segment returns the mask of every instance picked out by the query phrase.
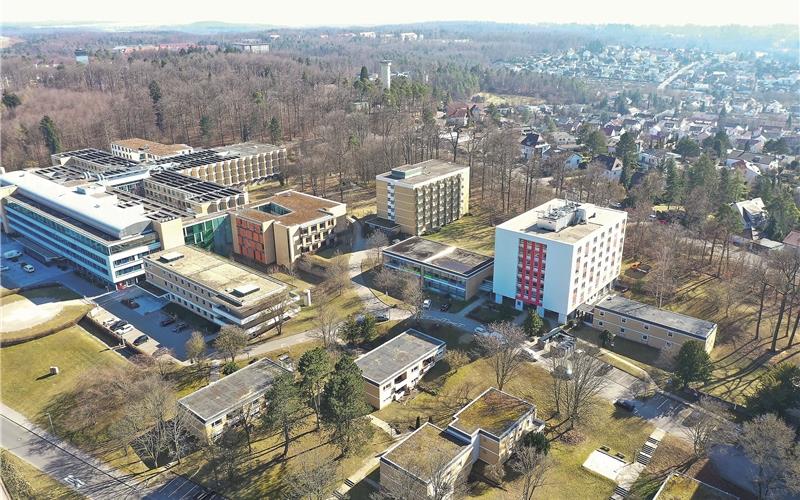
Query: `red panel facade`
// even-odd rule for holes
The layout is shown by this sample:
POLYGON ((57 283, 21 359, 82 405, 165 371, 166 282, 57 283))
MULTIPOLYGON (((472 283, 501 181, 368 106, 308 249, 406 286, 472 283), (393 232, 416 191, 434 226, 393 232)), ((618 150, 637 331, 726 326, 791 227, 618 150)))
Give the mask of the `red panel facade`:
POLYGON ((237 239, 240 254, 255 261, 267 264, 265 260, 263 235, 259 224, 254 223, 241 219, 236 219, 237 239))
POLYGON ((546 255, 546 245, 540 243, 524 240, 520 240, 516 299, 521 301, 527 304, 537 306, 541 305, 541 297, 543 292, 544 282, 544 275, 546 255))

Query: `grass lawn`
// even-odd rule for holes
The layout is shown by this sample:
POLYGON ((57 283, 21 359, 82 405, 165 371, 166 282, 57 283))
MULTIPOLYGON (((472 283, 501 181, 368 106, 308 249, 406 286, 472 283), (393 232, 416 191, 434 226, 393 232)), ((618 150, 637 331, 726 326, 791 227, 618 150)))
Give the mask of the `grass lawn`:
MULTIPOLYGON (((635 416, 617 411, 609 402, 599 402, 594 413, 581 424, 579 431, 584 440, 578 444, 566 444, 557 438, 559 420, 552 418, 552 405, 549 398, 551 376, 547 371, 527 362, 503 390, 536 404, 539 419, 545 419, 553 429, 549 434, 552 441, 551 453, 556 464, 548 480, 548 485, 537 492, 536 498, 579 498, 595 499, 608 498, 613 491, 614 483, 585 471, 581 465, 592 451, 605 445, 632 458, 654 427, 635 416)), ((374 414, 401 429, 414 425, 418 415, 424 422, 430 416, 437 425, 447 425, 456 411, 487 388, 494 385, 494 374, 486 360, 480 359, 460 368, 443 382, 436 397, 426 393, 420 393, 412 399, 404 402, 396 402, 374 414)), ((505 484, 507 492, 479 484, 473 492, 472 496, 490 498, 513 498, 520 485, 512 481, 505 484)))
POLYGON ((495 228, 490 222, 489 213, 485 211, 473 210, 471 215, 467 215, 456 221, 441 228, 438 232, 425 235, 425 238, 490 256, 494 256, 494 238, 495 228))
POLYGON ((347 477, 360 468, 366 459, 388 448, 391 444, 391 439, 385 432, 373 427, 375 431, 369 442, 361 448, 356 456, 340 459, 339 452, 328 440, 328 435, 325 431, 315 432, 313 415, 309 415, 304 418, 300 428, 293 432, 293 437, 289 450, 288 460, 277 462, 283 447, 282 435, 264 432, 259 434, 253 444, 253 454, 243 453, 243 458, 237 467, 237 476, 229 482, 222 471, 220 475, 220 483, 215 480, 213 470, 203 459, 201 452, 197 452, 184 459, 182 464, 177 466, 177 472, 189 476, 195 480, 222 493, 229 498, 246 499, 283 498, 286 492, 284 479, 289 471, 295 467, 299 460, 307 459, 320 463, 335 461, 338 465, 336 477, 338 486, 347 477))
POLYGON ((80 319, 91 309, 90 305, 80 300, 80 296, 65 287, 46 287, 3 297, 0 309, 0 317, 5 317, 0 322, 2 326, 0 337, 5 340, 23 339, 50 330, 59 330, 80 319))
MULTIPOLYGON (((85 497, 56 481, 46 474, 40 471, 25 461, 8 451, 4 451, 2 457, 6 460, 14 467, 21 477, 25 479, 31 487, 33 491, 32 498, 48 499, 76 500, 85 498, 85 497)), ((5 483, 12 498, 25 498, 8 486, 10 482, 6 481, 5 483)))
MULTIPOLYGON (((315 296, 312 291, 312 305, 307 307, 302 307, 299 313, 295 316, 287 321, 283 327, 282 336, 286 336, 302 332, 313 329, 318 307, 315 296)), ((343 319, 363 311, 363 305, 357 293, 353 287, 347 287, 337 296, 332 297, 331 302, 339 315, 343 319)), ((271 337, 267 336, 258 340, 267 340, 271 337)))
POLYGON ((277 272, 270 275, 270 276, 283 282, 295 288, 300 291, 307 289, 313 289, 316 285, 311 282, 303 280, 300 276, 291 276, 287 274, 281 272, 277 272))
POLYGON ((74 326, 47 337, 17 345, 0 349, 0 389, 2 389, 2 401, 32 420, 40 423, 48 419, 39 413, 55 396, 68 392, 74 388, 78 378, 92 368, 113 365, 123 365, 129 363, 124 358, 88 333, 79 326, 74 326), (54 376, 48 376, 50 366, 58 366, 61 374, 54 376))

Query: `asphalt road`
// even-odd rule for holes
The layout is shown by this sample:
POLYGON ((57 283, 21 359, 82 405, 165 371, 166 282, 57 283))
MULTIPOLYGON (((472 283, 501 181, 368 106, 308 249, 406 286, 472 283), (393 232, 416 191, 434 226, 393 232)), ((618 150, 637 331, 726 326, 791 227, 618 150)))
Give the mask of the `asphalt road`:
POLYGON ((134 499, 141 498, 135 489, 69 452, 55 445, 4 416, 0 414, 0 446, 11 452, 70 488, 91 499, 112 500, 134 499))

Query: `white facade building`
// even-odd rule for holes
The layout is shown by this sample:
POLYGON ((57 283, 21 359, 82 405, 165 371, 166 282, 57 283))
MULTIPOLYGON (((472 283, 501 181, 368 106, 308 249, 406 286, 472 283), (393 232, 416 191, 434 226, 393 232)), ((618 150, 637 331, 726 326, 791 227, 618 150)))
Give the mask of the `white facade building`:
POLYGON ((498 304, 506 297, 514 301, 516 308, 521 310, 527 305, 536 308, 541 315, 557 316, 564 323, 580 304, 596 300, 608 290, 620 273, 627 212, 559 199, 554 199, 496 227, 495 240, 495 263, 493 289, 498 304))

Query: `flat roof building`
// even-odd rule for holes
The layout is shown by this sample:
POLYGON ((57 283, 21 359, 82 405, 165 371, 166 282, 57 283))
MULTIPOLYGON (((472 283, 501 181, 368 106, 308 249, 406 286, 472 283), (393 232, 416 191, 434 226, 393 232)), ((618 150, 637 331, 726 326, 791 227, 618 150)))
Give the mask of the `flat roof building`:
POLYGON ((449 481, 450 489, 456 484, 465 480, 473 464, 479 460, 489 465, 504 463, 510 456, 516 443, 526 434, 544 429, 544 423, 536 418, 536 409, 533 404, 495 388, 489 388, 454 415, 451 423, 444 430, 430 422, 425 424, 385 452, 380 459, 380 486, 390 492, 416 490, 418 499, 441 495, 441 480, 449 481))
POLYGON ((206 181, 213 182, 226 186, 240 186, 256 184, 276 178, 283 172, 286 162, 286 147, 254 142, 247 142, 206 150, 196 150, 190 153, 168 157, 161 161, 164 168, 206 181))
POLYGON ((682 314, 662 309, 617 295, 610 295, 599 300, 594 306, 591 318, 585 318, 598 330, 608 330, 619 337, 652 346, 659 349, 666 348, 678 348, 686 341, 693 340, 701 342, 708 353, 713 349, 717 330, 717 324, 682 314))
POLYGON ((380 409, 407 394, 413 389, 425 373, 438 361, 444 357, 446 345, 444 341, 410 328, 394 338, 363 355, 356 360, 365 381, 365 391, 368 403, 374 407, 380 409))
POLYGON ((322 248, 335 244, 337 234, 346 229, 346 205, 342 203, 288 189, 262 201, 239 209, 232 213, 233 251, 248 261, 265 266, 274 264, 289 267, 304 253, 314 252, 322 248))
POLYGON ((451 296, 459 300, 469 300, 478 292, 483 283, 492 276, 494 259, 474 252, 415 236, 385 248, 382 253, 384 267, 421 277, 425 287, 437 293, 451 296))
POLYGON ((110 147, 112 155, 132 161, 136 162, 140 162, 161 160, 169 157, 193 152, 194 148, 185 144, 165 144, 153 141, 137 138, 132 138, 128 139, 119 139, 111 142, 110 147))
POLYGON ((265 409, 264 395, 270 388, 276 378, 289 371, 268 359, 264 358, 216 381, 178 400, 179 411, 183 412, 193 434, 202 440, 209 440, 223 432, 225 428, 238 422, 246 412, 253 416, 259 415, 265 409))
POLYGON ((395 224, 403 234, 419 235, 444 226, 460 218, 469 211, 469 167, 441 160, 431 159, 416 164, 397 167, 388 172, 376 176, 376 201, 378 218, 395 224))
POLYGON ((627 212, 559 199, 553 200, 498 225, 495 230, 495 260, 493 286, 496 300, 499 304, 505 298, 513 300, 516 308, 535 307, 540 315, 550 314, 564 323, 581 304, 594 301, 608 292, 620 273, 627 217, 627 212))
POLYGON ((193 214, 201 215, 238 208, 248 204, 248 193, 236 188, 223 186, 216 183, 201 180, 171 171, 154 171, 143 182, 144 191, 147 197, 163 202, 171 206, 185 210, 193 214))
POLYGON ((298 298, 289 294, 287 284, 239 265, 227 259, 191 246, 183 246, 153 253, 145 259, 146 280, 167 292, 170 300, 221 326, 236 325, 251 335, 257 335, 277 323, 279 315, 285 318, 295 314, 299 309, 295 304, 298 298))
POLYGON ((122 287, 134 282, 144 273, 142 258, 160 247, 158 233, 162 222, 151 217, 143 205, 120 199, 114 191, 108 192, 106 186, 94 183, 71 187, 63 185, 30 171, 16 171, 0 175, 0 186, 3 186, 0 213, 5 231, 18 233, 37 245, 63 257, 74 264, 79 271, 106 284, 122 287))

